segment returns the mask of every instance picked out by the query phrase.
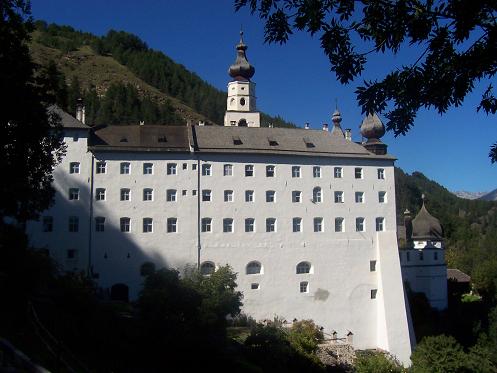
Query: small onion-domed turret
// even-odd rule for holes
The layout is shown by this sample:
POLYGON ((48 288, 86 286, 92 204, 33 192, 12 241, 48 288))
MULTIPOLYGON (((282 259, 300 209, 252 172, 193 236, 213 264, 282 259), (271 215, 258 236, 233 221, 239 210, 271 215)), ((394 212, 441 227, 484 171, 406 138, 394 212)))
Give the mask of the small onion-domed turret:
POLYGON ((333 127, 332 130, 332 135, 344 137, 344 134, 340 124, 342 120, 342 118, 340 113, 337 108, 332 116, 333 127))
POLYGON ((423 241, 427 240, 434 241, 442 241, 444 236, 443 228, 438 219, 432 216, 427 210, 423 199, 423 204, 419 212, 416 216, 412 221, 412 239, 416 241, 423 241))
POLYGON ((380 139, 385 133, 385 127, 375 112, 373 115, 367 115, 364 119, 361 125, 361 132, 362 136, 368 139, 380 139))
POLYGON ((245 80, 250 81, 250 78, 252 78, 255 72, 255 68, 248 62, 245 52, 248 47, 243 41, 243 31, 240 31, 240 42, 236 47, 237 51, 237 55, 235 63, 230 66, 228 72, 231 77, 235 80, 245 80))

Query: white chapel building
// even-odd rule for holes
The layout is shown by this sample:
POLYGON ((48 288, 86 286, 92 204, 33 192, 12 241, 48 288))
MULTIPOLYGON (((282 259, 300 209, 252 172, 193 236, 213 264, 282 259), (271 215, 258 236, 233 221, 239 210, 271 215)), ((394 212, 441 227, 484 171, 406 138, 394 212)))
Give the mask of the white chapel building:
MULTIPOLYGON (((130 298, 136 298, 143 282, 139 269, 144 262, 154 262, 158 268, 165 266, 182 269, 187 265, 198 265, 202 273, 208 274, 228 263, 238 275, 238 286, 244 295, 242 311, 258 320, 280 317, 287 319, 312 319, 329 333, 348 338, 356 349, 378 348, 389 351, 407 365, 411 352, 409 328, 397 242, 394 171, 395 158, 387 153, 387 147, 380 139, 386 130, 376 115, 366 117, 361 127, 365 143, 355 143, 341 128, 342 115, 337 111, 332 115, 332 130, 262 127, 255 97, 254 68, 247 60, 243 38, 237 46, 237 59, 229 70, 232 81, 228 83, 227 109, 223 126, 160 126, 148 125, 91 127, 56 108, 62 118, 67 154, 54 171, 55 204, 42 214, 40 221, 27 224, 32 245, 46 248, 65 270, 89 270, 102 288, 111 290, 118 286, 129 289, 130 298)), ((80 107, 77 117, 82 120, 84 112, 80 107)))

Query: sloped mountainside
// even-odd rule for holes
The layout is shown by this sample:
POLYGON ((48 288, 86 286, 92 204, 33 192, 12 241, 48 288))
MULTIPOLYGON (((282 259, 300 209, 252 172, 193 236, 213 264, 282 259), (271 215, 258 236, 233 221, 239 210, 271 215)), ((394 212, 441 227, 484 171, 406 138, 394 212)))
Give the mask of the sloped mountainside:
POLYGON ((483 195, 484 196, 479 197, 480 200, 493 201, 497 201, 497 189, 496 189, 492 191, 483 195))

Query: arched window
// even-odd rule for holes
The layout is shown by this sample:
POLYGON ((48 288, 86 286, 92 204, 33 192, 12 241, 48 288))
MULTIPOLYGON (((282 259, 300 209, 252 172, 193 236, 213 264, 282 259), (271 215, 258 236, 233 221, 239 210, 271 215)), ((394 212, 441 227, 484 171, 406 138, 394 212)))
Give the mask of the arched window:
POLYGON ((206 261, 208 262, 203 262, 200 267, 200 273, 203 275, 210 275, 215 272, 215 267, 214 263, 210 262, 206 261))
POLYGON ((243 118, 239 120, 238 125, 238 126, 242 127, 246 127, 248 126, 247 121, 247 120, 243 118))
POLYGON ((310 273, 311 268, 311 264, 309 262, 305 262, 305 261, 297 264, 296 271, 297 274, 301 274, 310 273))
POLYGON ((315 187, 313 190, 313 199, 312 201, 316 203, 322 201, 322 195, 321 188, 319 187, 315 187))
POLYGON ((260 262, 256 261, 251 261, 253 262, 249 262, 246 267, 246 274, 261 274, 262 272, 262 267, 260 262))

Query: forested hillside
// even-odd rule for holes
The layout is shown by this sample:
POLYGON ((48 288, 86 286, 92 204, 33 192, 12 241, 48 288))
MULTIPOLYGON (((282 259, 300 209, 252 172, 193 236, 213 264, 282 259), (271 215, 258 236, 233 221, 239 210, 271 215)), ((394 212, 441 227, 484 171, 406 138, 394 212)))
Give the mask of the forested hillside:
MULTIPOLYGON (((121 31, 112 30, 102 37, 78 31, 69 26, 49 25, 42 21, 37 21, 30 46, 31 53, 35 61, 49 69, 52 80, 58 83, 53 86, 60 91, 57 96, 60 100, 59 104, 71 113, 75 112, 75 96, 84 96, 87 103, 87 122, 94 124, 136 124, 142 120, 149 124, 185 124, 187 120, 203 120, 212 124, 222 124, 226 105, 226 93, 215 88, 161 52, 150 49, 147 44, 134 35, 121 31)), ((278 116, 274 117, 261 113, 262 124, 266 126, 271 123, 275 126, 295 126, 278 116)))

